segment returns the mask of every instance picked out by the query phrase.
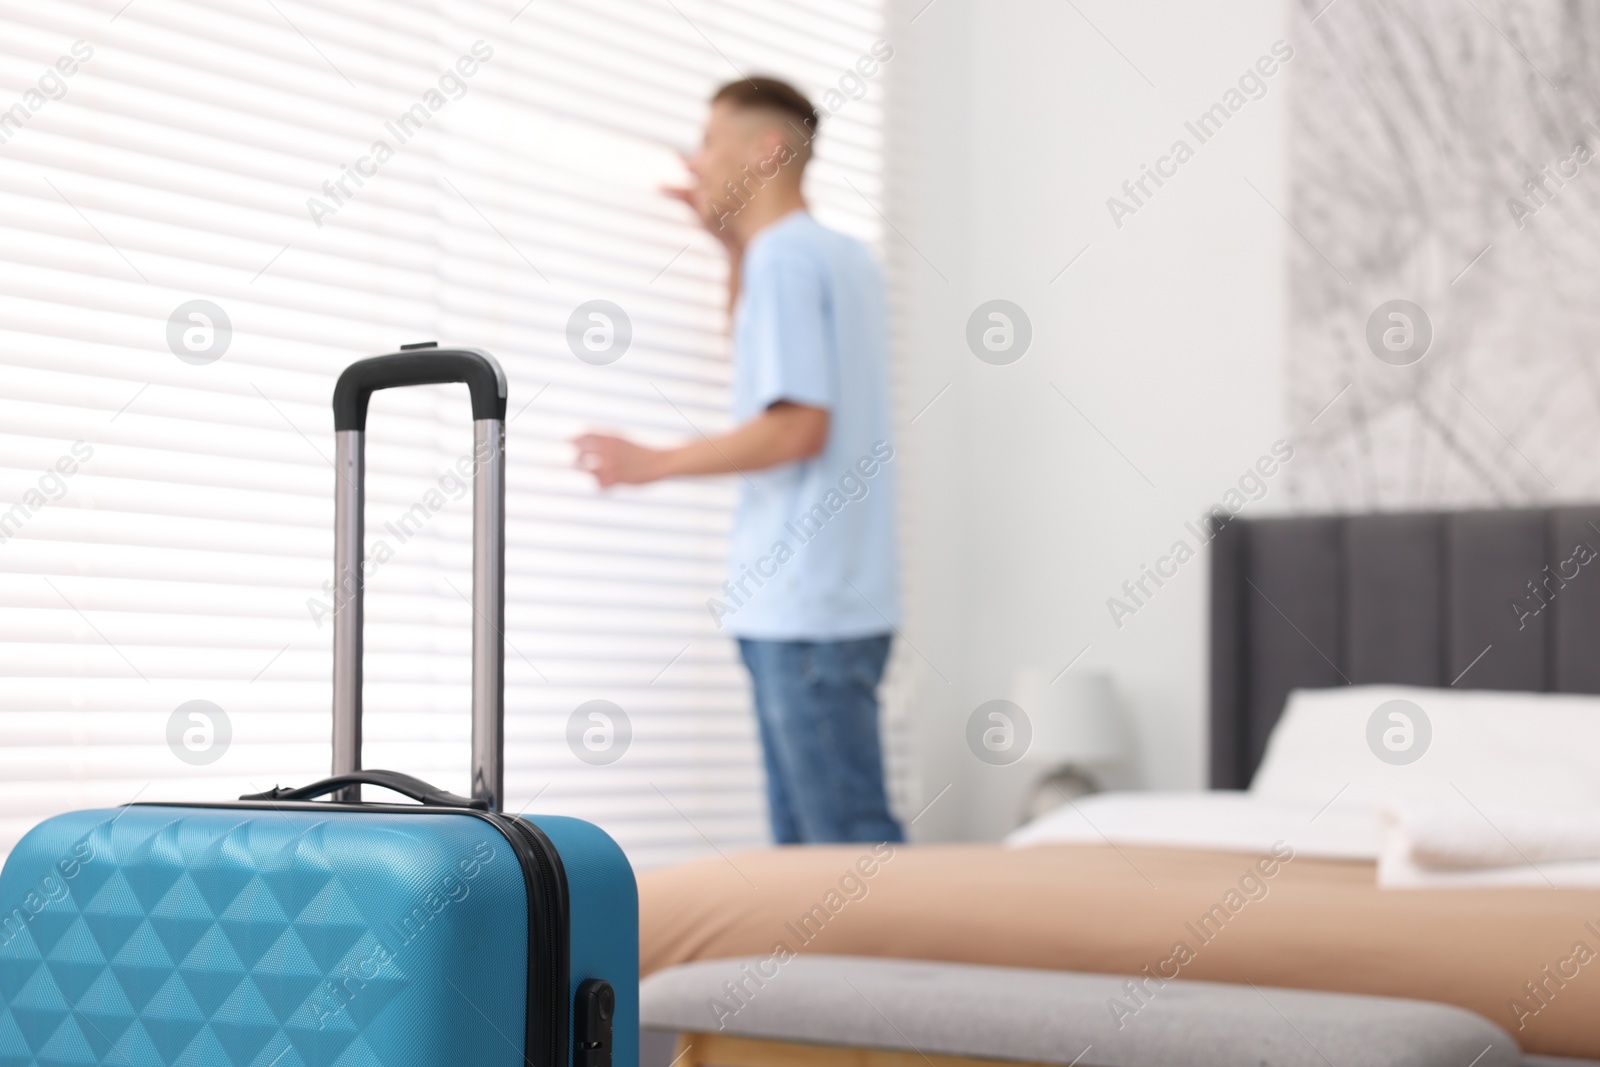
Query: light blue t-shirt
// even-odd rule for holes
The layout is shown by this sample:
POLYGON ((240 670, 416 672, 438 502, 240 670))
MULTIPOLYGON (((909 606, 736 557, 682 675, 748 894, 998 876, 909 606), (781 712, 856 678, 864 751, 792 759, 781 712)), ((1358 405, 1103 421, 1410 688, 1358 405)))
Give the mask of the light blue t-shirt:
POLYGON ((826 449, 813 459, 740 476, 728 582, 707 604, 718 626, 739 637, 775 640, 841 640, 884 634, 899 625, 898 562, 895 528, 895 475, 899 460, 892 441, 889 389, 889 327, 885 284, 866 245, 820 225, 805 211, 796 211, 760 231, 746 248, 733 326, 734 416, 742 424, 780 400, 827 409, 831 416, 826 449))

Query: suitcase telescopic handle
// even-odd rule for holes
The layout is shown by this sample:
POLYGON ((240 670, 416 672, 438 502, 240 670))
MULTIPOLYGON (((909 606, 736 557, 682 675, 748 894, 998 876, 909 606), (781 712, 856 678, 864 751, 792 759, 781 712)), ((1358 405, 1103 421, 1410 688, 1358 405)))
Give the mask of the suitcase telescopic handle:
MULTIPOLYGON (((477 349, 438 349, 431 346, 358 361, 342 372, 334 393, 336 444, 335 584, 337 605, 334 620, 333 775, 353 775, 361 770, 363 687, 365 446, 366 419, 371 396, 376 390, 443 383, 466 383, 471 391, 474 428, 474 519, 471 797, 498 811, 503 801, 505 474, 506 377, 492 355, 477 349)), ((359 801, 359 783, 341 788, 338 800, 359 801)))
POLYGON ((385 389, 436 384, 464 383, 469 386, 474 420, 505 419, 507 407, 507 384, 502 370, 492 356, 480 350, 466 349, 444 350, 417 346, 413 349, 359 361, 348 366, 338 380, 333 397, 336 431, 365 431, 370 398, 374 392, 385 389))

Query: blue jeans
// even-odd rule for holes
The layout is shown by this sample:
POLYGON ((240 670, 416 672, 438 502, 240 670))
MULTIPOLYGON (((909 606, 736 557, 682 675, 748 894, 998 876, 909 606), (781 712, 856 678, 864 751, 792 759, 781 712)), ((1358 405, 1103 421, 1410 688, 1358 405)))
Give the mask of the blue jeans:
POLYGON ((854 640, 816 642, 739 639, 740 654, 751 676, 764 759, 773 836, 778 844, 840 842, 903 842, 903 830, 889 811, 885 789, 876 690, 884 670, 891 639, 886 635, 854 640))

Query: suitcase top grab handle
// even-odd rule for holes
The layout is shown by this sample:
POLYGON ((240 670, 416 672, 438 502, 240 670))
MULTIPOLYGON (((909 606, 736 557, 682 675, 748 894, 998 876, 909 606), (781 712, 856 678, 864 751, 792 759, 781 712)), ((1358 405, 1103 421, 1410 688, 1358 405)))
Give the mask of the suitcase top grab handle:
POLYGON ((412 776, 392 771, 372 770, 334 776, 308 786, 297 788, 279 786, 261 793, 241 796, 243 801, 299 801, 312 800, 363 783, 381 786, 408 797, 426 806, 487 810, 487 801, 462 797, 446 792, 412 776))
MULTIPOLYGON (((494 357, 478 349, 430 349, 426 351, 408 350, 354 362, 341 374, 334 395, 336 442, 335 586, 339 607, 334 616, 333 775, 349 776, 361 771, 364 601, 365 426, 371 393, 380 389, 456 382, 467 383, 472 395, 474 431, 474 498, 472 724, 471 797, 497 812, 503 801, 505 473, 506 378, 494 357)), ((357 779, 348 778, 337 799, 351 802, 360 801, 357 779)))

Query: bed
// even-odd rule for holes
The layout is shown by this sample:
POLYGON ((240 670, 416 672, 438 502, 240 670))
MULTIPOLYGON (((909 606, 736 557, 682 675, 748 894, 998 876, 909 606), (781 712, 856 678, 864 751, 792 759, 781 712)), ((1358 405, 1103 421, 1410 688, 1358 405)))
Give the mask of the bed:
MULTIPOLYGON (((937 960, 1409 997, 1466 1007, 1508 1030, 1529 1053, 1600 1059, 1600 863, 1584 861, 1600 805, 1600 579, 1573 562, 1575 545, 1600 545, 1600 508, 1260 520, 1230 524, 1212 545, 1211 793, 1099 795, 1060 809, 1000 844, 765 849, 648 873, 640 879, 646 973, 692 960, 810 953, 937 960), (1408 763, 1379 758, 1365 726, 1395 700, 1430 709, 1426 754, 1408 763), (1517 861, 1473 865, 1472 853, 1508 846, 1517 861)), ((1121 1010, 1137 1015, 1140 1000, 1132 990, 1121 1010)))

